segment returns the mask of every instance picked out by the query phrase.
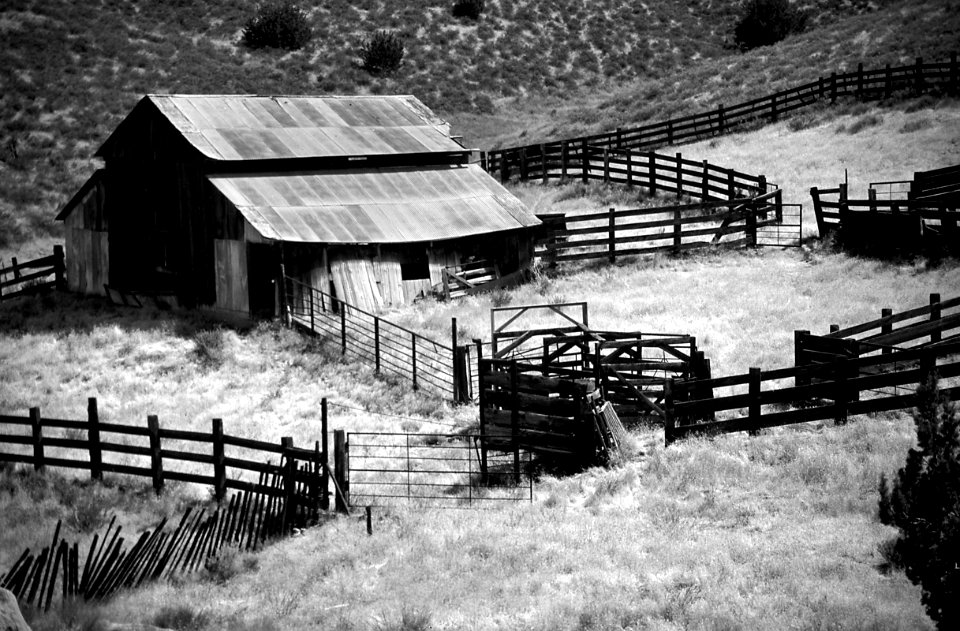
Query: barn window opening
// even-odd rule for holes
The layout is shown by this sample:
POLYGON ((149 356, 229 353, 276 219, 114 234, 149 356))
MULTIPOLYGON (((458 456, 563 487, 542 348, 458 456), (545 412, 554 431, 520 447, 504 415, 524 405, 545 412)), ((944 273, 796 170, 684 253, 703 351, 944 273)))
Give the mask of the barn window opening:
POLYGON ((401 279, 405 281, 414 280, 430 280, 430 271, 427 257, 425 254, 411 259, 406 262, 402 262, 400 266, 401 270, 401 279))

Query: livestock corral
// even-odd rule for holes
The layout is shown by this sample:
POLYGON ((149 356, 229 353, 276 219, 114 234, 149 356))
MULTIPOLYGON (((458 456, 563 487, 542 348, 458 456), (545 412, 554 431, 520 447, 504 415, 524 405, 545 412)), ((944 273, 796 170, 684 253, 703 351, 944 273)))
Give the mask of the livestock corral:
MULTIPOLYGON (((177 494, 186 484, 212 488, 206 511, 187 509, 141 532, 127 548, 114 525, 63 536, 56 520, 1 570, 0 581, 24 601, 45 609, 60 598, 111 599, 107 608, 135 607, 142 593, 163 601, 187 580, 190 601, 238 602, 282 574, 283 590, 254 594, 254 605, 308 627, 334 611, 353 621, 376 614, 367 603, 373 591, 396 593, 397 603, 421 603, 450 626, 469 627, 469 616, 496 616, 490 605, 508 589, 517 610, 528 611, 539 598, 580 589, 571 603, 553 603, 538 624, 549 629, 575 616, 583 628, 629 628, 654 619, 676 627, 719 626, 721 621, 785 622, 793 614, 769 605, 732 605, 740 588, 758 589, 769 600, 787 589, 808 621, 928 628, 906 578, 877 573, 887 532, 874 522, 877 479, 894 468, 912 440, 906 411, 918 404, 920 385, 937 378, 944 396, 960 393, 958 271, 950 260, 936 268, 858 258, 804 241, 801 209, 764 177, 674 156, 562 143, 557 164, 534 164, 529 150, 503 151, 490 168, 505 181, 513 167, 525 178, 593 180, 622 188, 647 207, 540 214, 541 231, 533 240, 534 270, 502 273, 495 262, 468 259, 443 268, 432 298, 389 311, 358 307, 331 290, 275 270, 275 323, 233 335, 215 328, 219 346, 196 334, 189 341, 209 357, 187 361, 183 348, 142 354, 128 347, 114 359, 132 373, 143 365, 163 389, 180 389, 169 404, 154 394, 146 425, 120 420, 129 410, 117 393, 101 409, 91 400, 85 421, 71 417, 61 396, 29 389, 2 397, 31 409, 0 416, 0 459, 41 471, 60 468, 87 471, 94 480, 144 478, 148 491, 177 494), (224 555, 261 549, 260 562, 214 588, 198 578, 224 555), (440 613, 439 606, 463 598, 464 575, 490 576, 486 564, 511 570, 497 585, 473 584, 483 603, 466 612, 440 613), (192 391, 212 384, 218 398, 230 400, 247 431, 229 430, 231 419, 192 391), (252 337, 281 348, 266 359, 250 359, 252 337), (327 402, 344 407, 327 432, 327 402), (221 385, 241 373, 256 375, 234 387, 221 385), (835 596, 836 585, 854 586, 842 601, 835 596), (589 554, 598 571, 577 567, 589 554), (435 511, 439 507, 494 509, 480 511, 435 511), (336 510, 365 522, 333 519, 336 510), (805 520, 815 521, 816 534, 801 529, 805 520), (305 571, 288 576, 294 559, 305 571)), ((2 330, 76 359, 83 331, 11 318, 2 330)), ((182 318, 140 299, 109 307, 110 320, 182 318)), ((60 294, 16 297, 38 322, 69 303, 60 294)), ((37 373, 37 382, 60 381, 69 396, 92 381, 82 368, 75 375, 37 373)), ((138 320, 120 332, 160 345, 151 326, 138 320)), ((71 267, 56 257, 43 261, 58 288, 71 267)), ((820 98, 848 84, 833 77, 810 92, 820 98)), ((33 370, 6 352, 6 375, 33 370)), ((956 239, 951 214, 937 222, 945 239, 956 239)), ((853 210, 841 186, 838 215, 853 210)), ((816 197, 818 224, 832 203, 816 197)), ((777 95, 767 101, 774 117, 784 114, 777 95)), ((956 61, 936 71, 954 80, 956 61)), ((876 191, 866 201, 883 206, 876 191)))

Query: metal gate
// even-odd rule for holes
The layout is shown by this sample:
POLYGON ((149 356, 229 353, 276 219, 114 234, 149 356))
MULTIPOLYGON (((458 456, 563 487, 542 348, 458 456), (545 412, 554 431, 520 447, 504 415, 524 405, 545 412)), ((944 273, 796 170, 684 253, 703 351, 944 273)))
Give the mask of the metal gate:
POLYGON ((380 506, 412 501, 419 505, 441 507, 467 507, 521 501, 533 501, 532 453, 525 450, 520 451, 520 467, 516 466, 514 453, 488 451, 485 470, 480 465, 480 435, 385 433, 348 433, 347 440, 349 467, 349 489, 352 506, 380 506))

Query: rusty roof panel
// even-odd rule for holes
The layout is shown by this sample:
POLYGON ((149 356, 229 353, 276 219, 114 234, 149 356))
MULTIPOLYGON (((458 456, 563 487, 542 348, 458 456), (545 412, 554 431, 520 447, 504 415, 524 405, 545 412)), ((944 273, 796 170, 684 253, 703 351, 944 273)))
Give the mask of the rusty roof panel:
MULTIPOLYGON (((365 96, 343 97, 208 95, 150 95, 145 98, 203 155, 216 160, 252 160, 313 157, 329 157, 436 152, 462 152, 463 148, 449 137, 449 127, 413 96, 365 96)), ((121 141, 111 136, 108 143, 121 141)))
POLYGON ((400 243, 442 240, 530 227, 540 223, 520 201, 486 174, 478 165, 330 171, 326 172, 276 173, 248 175, 210 175, 209 179, 263 237, 282 241, 316 243, 400 243))

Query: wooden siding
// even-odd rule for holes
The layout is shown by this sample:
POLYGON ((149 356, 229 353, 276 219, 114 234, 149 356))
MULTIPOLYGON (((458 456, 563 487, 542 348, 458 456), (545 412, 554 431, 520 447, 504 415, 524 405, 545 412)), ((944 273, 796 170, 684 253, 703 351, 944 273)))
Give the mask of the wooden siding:
POLYGON ((353 256, 346 252, 330 259, 330 270, 337 296, 348 303, 369 311, 377 311, 383 308, 383 299, 379 289, 372 259, 364 256, 362 251, 353 256))
POLYGON ((215 307, 220 310, 244 313, 249 312, 249 299, 247 257, 247 244, 242 241, 215 239, 214 245, 216 291, 216 298, 215 307))
POLYGON ((102 295, 109 276, 109 238, 107 232, 76 228, 68 226, 65 231, 66 243, 66 264, 67 286, 69 290, 83 294, 91 294, 102 295))

